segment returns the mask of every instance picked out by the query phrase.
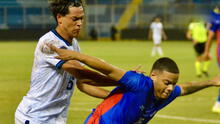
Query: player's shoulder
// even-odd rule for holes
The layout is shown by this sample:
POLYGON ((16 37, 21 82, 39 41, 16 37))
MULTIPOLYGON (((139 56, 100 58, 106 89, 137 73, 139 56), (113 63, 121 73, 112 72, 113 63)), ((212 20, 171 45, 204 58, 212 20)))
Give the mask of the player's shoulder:
POLYGON ((148 84, 152 82, 152 79, 148 76, 144 75, 143 73, 139 73, 135 71, 128 71, 127 73, 126 71, 126 76, 135 81, 139 81, 140 82, 144 85, 146 85, 144 83, 148 84))
POLYGON ((39 41, 42 41, 46 39, 55 39, 54 35, 52 31, 50 31, 46 33, 41 37, 40 37, 39 41))

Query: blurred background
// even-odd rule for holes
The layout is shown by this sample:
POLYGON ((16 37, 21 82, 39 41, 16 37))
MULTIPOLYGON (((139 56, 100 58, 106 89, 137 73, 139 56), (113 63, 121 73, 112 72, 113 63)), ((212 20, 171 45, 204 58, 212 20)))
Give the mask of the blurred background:
MULTIPOLYGON (((185 36, 184 34, 190 21, 193 18, 199 18, 206 19, 208 14, 212 11, 213 7, 220 2, 220 0, 85 0, 86 19, 85 20, 86 26, 84 26, 84 30, 81 34, 81 39, 89 39, 92 31, 97 34, 98 39, 103 39, 108 40, 114 32, 114 26, 117 30, 116 35, 118 39, 132 39, 143 40, 147 38, 146 36, 150 23, 155 16, 160 16, 163 20, 164 26, 170 40, 184 40, 185 36), (175 31, 175 35, 173 34, 175 31)), ((48 8, 48 4, 47 0, 0 0, 0 40, 36 40, 43 34, 55 26, 55 21, 52 16, 48 8), (6 34, 10 33, 10 35, 6 34)))

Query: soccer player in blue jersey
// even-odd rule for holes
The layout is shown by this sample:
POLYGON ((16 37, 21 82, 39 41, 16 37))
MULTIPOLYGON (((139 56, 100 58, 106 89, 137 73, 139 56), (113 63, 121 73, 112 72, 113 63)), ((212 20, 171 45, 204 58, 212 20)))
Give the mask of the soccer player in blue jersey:
POLYGON ((126 71, 107 63, 104 61, 97 58, 82 54, 74 51, 59 49, 51 44, 47 45, 60 56, 55 57, 64 60, 78 60, 83 63, 104 74, 113 79, 119 81, 113 83, 120 86, 115 88, 105 100, 92 112, 86 120, 84 124, 145 124, 161 109, 173 101, 176 97, 190 94, 210 86, 220 86, 220 75, 216 77, 211 80, 199 82, 190 82, 183 84, 176 85, 179 77, 179 70, 177 65, 172 59, 165 57, 159 59, 154 63, 151 71, 149 76, 146 76, 140 73, 133 71, 126 71))
MULTIPOLYGON (((204 58, 207 59, 208 59, 208 54, 210 50, 213 38, 214 38, 214 37, 216 33, 217 44, 217 48, 216 50, 218 65, 220 69, 220 5, 215 7, 213 12, 211 13, 210 20, 210 27, 208 35, 208 41, 207 41, 205 50, 204 54, 204 58)), ((213 112, 218 113, 220 114, 220 88, 219 90, 219 94, 217 100, 214 105, 212 109, 213 112)))

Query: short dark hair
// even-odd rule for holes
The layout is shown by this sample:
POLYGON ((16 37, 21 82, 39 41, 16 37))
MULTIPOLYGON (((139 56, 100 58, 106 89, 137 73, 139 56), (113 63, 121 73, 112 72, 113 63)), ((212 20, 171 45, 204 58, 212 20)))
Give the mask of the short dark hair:
POLYGON ((69 8, 70 6, 77 7, 83 6, 83 4, 81 0, 51 0, 49 1, 50 5, 50 10, 51 10, 56 21, 57 23, 57 17, 56 19, 57 14, 62 14, 60 15, 64 16, 69 13, 69 8))
POLYGON ((164 57, 160 58, 153 63, 155 64, 153 64, 151 72, 154 70, 165 71, 172 73, 179 74, 179 69, 176 63, 171 59, 167 57, 164 57))

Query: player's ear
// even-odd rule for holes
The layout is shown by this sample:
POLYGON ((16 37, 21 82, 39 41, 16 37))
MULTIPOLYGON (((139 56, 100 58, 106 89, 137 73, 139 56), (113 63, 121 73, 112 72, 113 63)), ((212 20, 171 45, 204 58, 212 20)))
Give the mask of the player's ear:
POLYGON ((150 74, 150 76, 152 79, 156 78, 157 74, 158 76, 158 71, 154 70, 152 70, 150 74))
POLYGON ((58 13, 56 17, 57 21, 58 24, 62 24, 62 18, 63 16, 62 15, 58 13))

